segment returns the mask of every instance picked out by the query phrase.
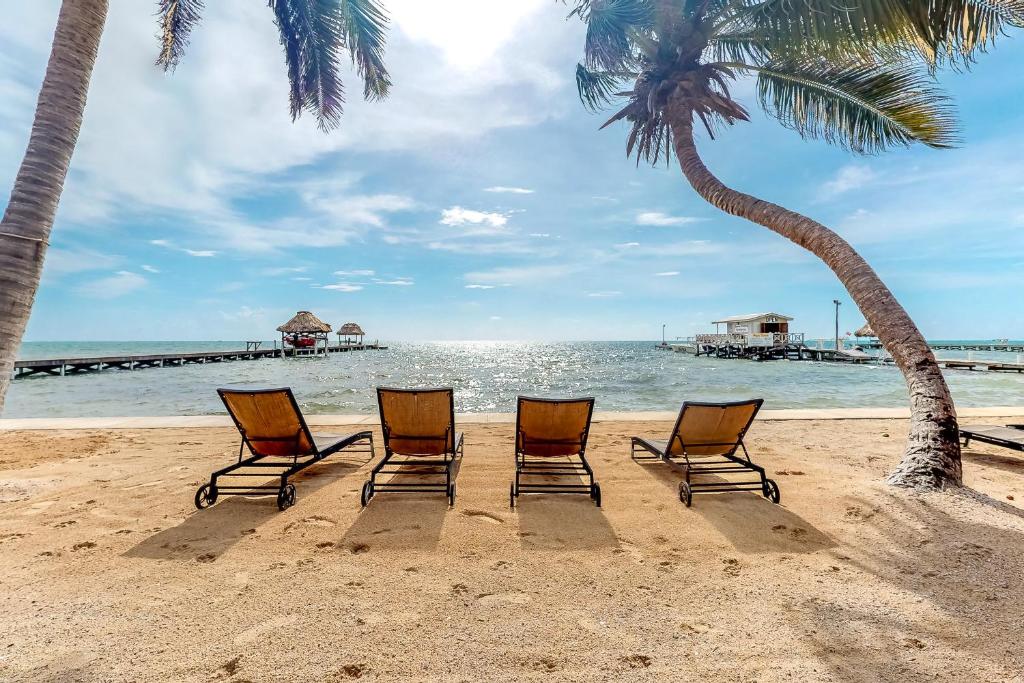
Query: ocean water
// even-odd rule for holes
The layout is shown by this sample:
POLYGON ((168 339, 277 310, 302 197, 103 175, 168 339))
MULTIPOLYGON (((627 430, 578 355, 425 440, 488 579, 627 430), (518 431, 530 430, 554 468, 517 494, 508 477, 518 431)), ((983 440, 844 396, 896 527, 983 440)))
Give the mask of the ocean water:
MULTIPOLYGON (((908 398, 902 375, 892 366, 835 364, 804 361, 759 362, 694 357, 655 349, 655 342, 447 342, 393 343, 385 350, 331 354, 325 358, 270 359, 135 370, 114 370, 63 377, 37 375, 13 381, 3 417, 145 416, 223 414, 216 387, 292 387, 303 410, 311 414, 376 413, 375 386, 454 386, 458 412, 512 412, 517 394, 544 396, 595 396, 597 410, 675 410, 683 400, 731 400, 763 396, 767 408, 906 406, 908 398)), ((244 349, 244 342, 155 342, 25 343, 19 358, 91 357, 113 355, 244 349)), ((945 372, 958 406, 1024 405, 1024 374, 949 370, 945 372)), ((1019 362, 1017 354, 974 352, 973 357, 1019 362)), ((966 352, 940 351, 940 358, 968 357, 966 352)))

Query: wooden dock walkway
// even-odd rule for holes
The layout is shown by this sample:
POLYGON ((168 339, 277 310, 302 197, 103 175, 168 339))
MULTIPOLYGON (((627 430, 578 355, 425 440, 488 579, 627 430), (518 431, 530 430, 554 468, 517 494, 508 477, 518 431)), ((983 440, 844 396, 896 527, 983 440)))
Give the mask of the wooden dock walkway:
MULTIPOLYGON (((1020 343, 986 342, 950 343, 933 342, 929 342, 929 346, 934 350, 986 351, 990 351, 1014 353, 1024 353, 1024 344, 1020 343)), ((879 341, 859 341, 858 345, 866 349, 880 349, 884 347, 879 341)))
MULTIPOLYGON (((39 374, 62 376, 102 371, 108 369, 133 370, 158 367, 227 362, 272 358, 313 356, 307 349, 282 349, 278 348, 256 349, 244 350, 113 356, 86 358, 42 359, 19 360, 15 362, 14 377, 19 378, 39 374)), ((341 344, 326 347, 329 353, 370 350, 384 350, 389 347, 375 343, 371 344, 341 344)))

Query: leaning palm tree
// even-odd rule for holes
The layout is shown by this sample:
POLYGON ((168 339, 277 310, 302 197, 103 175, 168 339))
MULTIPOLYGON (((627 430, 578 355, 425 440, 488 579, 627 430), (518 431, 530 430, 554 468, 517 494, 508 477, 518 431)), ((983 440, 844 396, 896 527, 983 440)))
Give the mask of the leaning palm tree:
MULTIPOLYGON (((28 147, 0 225, 0 413, 40 280, 51 229, 82 121, 90 81, 107 13, 108 0, 64 0, 61 6, 49 60, 39 97, 28 147)), ((385 97, 391 84, 383 60, 387 18, 377 0, 268 0, 285 53, 293 121, 304 111, 314 114, 321 129, 327 131, 339 125, 345 95, 338 73, 341 52, 347 49, 364 84, 364 97, 370 101, 385 97)), ((189 34, 200 18, 203 0, 159 0, 158 9, 162 30, 162 46, 156 63, 169 70, 177 64, 187 45, 189 34)))
POLYGON ((726 186, 703 164, 694 139, 695 122, 713 139, 717 127, 748 120, 748 110, 730 95, 730 83, 740 76, 755 75, 760 106, 770 115, 805 138, 820 138, 862 154, 917 142, 939 149, 955 143, 955 119, 928 71, 945 61, 967 64, 1006 26, 1022 24, 1024 0, 781 0, 574 0, 571 14, 586 22, 585 61, 577 66, 577 85, 581 101, 592 110, 625 101, 604 126, 623 120, 629 125, 626 154, 653 163, 676 156, 684 176, 699 195, 719 209, 760 224, 815 254, 837 275, 906 378, 912 411, 909 438, 903 460, 888 480, 894 485, 926 489, 961 485, 962 477, 957 423, 951 395, 932 352, 916 325, 869 264, 838 234, 810 218, 726 186))

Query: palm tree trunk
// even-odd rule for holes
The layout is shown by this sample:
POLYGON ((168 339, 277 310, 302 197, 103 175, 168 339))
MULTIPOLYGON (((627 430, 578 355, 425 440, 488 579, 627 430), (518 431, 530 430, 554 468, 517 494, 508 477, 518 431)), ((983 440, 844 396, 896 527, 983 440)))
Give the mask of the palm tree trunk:
POLYGON ((107 13, 107 0, 64 0, 59 15, 49 61, 39 96, 29 143, 0 226, 0 413, 9 386, 16 356, 24 333, 39 284, 50 233, 72 155, 75 148, 86 104, 88 89, 107 13))
POLYGON ((867 262, 844 239, 828 228, 802 215, 727 187, 709 171, 698 154, 693 136, 691 114, 685 113, 673 127, 674 148, 683 173, 695 190, 708 202, 727 213, 748 219, 773 231, 813 253, 826 263, 841 281, 903 373, 909 390, 911 406, 911 421, 907 447, 903 459, 888 480, 892 485, 921 489, 934 489, 962 485, 962 476, 959 439, 954 405, 947 386, 930 348, 910 317, 867 262))

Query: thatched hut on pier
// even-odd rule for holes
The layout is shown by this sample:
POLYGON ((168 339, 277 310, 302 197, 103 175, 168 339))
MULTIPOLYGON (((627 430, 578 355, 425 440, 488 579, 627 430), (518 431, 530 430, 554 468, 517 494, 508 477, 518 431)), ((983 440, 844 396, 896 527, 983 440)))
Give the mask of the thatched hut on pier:
POLYGON ((341 338, 344 337, 344 343, 349 344, 353 343, 355 337, 358 337, 358 344, 362 346, 363 342, 364 332, 358 323, 348 322, 341 326, 337 333, 339 337, 339 342, 341 342, 341 338))
POLYGON ((329 342, 329 334, 332 330, 331 326, 309 311, 299 311, 292 319, 277 328, 282 335, 282 349, 292 348, 295 353, 305 352, 310 353, 318 353, 322 351, 326 355, 329 342))
POLYGON ((863 326, 854 332, 854 336, 860 338, 876 338, 877 336, 867 322, 863 326))

